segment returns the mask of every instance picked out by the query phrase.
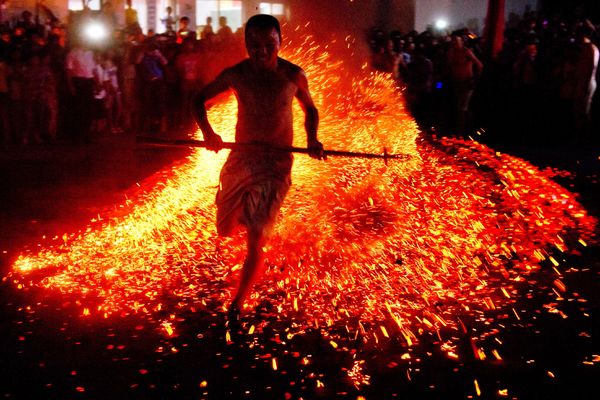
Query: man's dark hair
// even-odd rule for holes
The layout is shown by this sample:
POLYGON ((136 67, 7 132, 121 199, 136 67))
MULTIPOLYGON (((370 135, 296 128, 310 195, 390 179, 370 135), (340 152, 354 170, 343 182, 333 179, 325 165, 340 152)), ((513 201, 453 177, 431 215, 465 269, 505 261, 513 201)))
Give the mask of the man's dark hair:
POLYGON ((464 29, 459 29, 452 32, 451 33, 451 37, 460 37, 464 39, 465 35, 465 33, 464 29))
POLYGON ((590 26, 586 24, 584 24, 576 28, 576 34, 581 37, 586 37, 590 39, 592 38, 594 34, 594 30, 593 26, 590 26))
POLYGON ((264 29, 268 29, 273 28, 277 31, 280 41, 282 40, 281 34, 281 30, 279 22, 276 18, 271 15, 265 14, 258 14, 253 16, 247 21, 245 29, 245 34, 247 39, 248 32, 251 28, 264 29))

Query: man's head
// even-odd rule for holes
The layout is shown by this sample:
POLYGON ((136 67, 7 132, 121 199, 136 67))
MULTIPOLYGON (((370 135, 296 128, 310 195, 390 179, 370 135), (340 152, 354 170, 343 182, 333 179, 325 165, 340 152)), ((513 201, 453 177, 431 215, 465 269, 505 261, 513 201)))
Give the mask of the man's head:
POLYGON ((526 40, 525 43, 525 49, 527 53, 530 57, 534 58, 537 56, 538 50, 537 46, 538 46, 539 41, 535 35, 529 35, 526 40))
POLYGON ((451 40, 453 47, 458 48, 463 48, 464 46, 464 38, 461 32, 457 31, 454 31, 451 36, 451 40))
POLYGON ((583 24, 576 29, 576 38, 578 42, 583 42, 588 41, 592 38, 594 33, 594 29, 593 25, 591 26, 588 24, 583 24))
POLYGON ((32 18, 33 14, 29 11, 26 10, 21 13, 21 15, 22 19, 27 22, 30 22, 32 18))
POLYGON ((247 22, 245 27, 246 37, 247 41, 248 31, 252 28, 254 28, 266 30, 275 29, 279 37, 280 44, 282 39, 281 34, 281 30, 279 22, 276 18, 271 15, 263 14, 253 15, 247 22))
POLYGON ((281 29, 278 21, 274 16, 263 14, 252 16, 248 21, 245 28, 245 41, 248 54, 252 62, 259 66, 263 66, 268 67, 276 64, 277 57, 281 44, 281 29))
POLYGON ((185 16, 182 16, 179 21, 180 29, 187 29, 187 28, 189 25, 190 20, 189 17, 185 16))

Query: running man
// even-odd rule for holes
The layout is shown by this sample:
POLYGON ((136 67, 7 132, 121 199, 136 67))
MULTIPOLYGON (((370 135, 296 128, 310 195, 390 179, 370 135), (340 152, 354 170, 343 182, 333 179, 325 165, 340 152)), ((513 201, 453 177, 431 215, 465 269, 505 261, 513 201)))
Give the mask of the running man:
POLYGON ((269 151, 267 146, 291 146, 293 141, 293 118, 292 105, 294 97, 298 100, 304 112, 308 149, 312 158, 324 159, 323 146, 317 139, 318 113, 309 91, 306 75, 300 67, 277 56, 281 45, 281 32, 278 20, 271 15, 255 15, 248 20, 245 30, 245 43, 249 58, 223 71, 217 78, 198 93, 194 101, 194 115, 207 144, 207 149, 217 152, 222 148, 222 139, 212 128, 207 118, 206 101, 228 90, 234 90, 238 103, 238 111, 235 138, 236 143, 258 143, 267 145, 265 149, 234 150, 230 154, 220 173, 220 184, 216 199, 217 209, 217 231, 220 236, 231 236, 239 226, 245 227, 247 234, 247 251, 237 292, 229 308, 228 315, 230 321, 237 321, 245 300, 251 291, 254 282, 262 272, 264 264, 264 247, 272 231, 277 215, 291 183, 292 154, 288 153, 269 151))

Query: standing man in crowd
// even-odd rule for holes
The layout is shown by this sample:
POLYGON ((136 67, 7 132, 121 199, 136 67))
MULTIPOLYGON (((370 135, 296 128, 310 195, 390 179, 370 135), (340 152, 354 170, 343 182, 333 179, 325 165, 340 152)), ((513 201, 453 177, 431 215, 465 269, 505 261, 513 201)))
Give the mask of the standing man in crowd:
POLYGON ((220 18, 219 16, 219 29, 218 29, 216 34, 219 39, 221 42, 225 42, 229 41, 232 37, 233 36, 233 32, 230 26, 227 25, 227 19, 225 16, 221 16, 220 18))
POLYGON ((141 129, 147 133, 155 132, 158 127, 161 134, 165 134, 167 130, 167 120, 165 99, 166 95, 165 67, 168 63, 167 59, 162 53, 159 48, 158 42, 154 40, 146 40, 144 43, 144 50, 138 54, 136 62, 142 83, 141 98, 141 109, 144 117, 141 129))
POLYGON ((180 44, 187 38, 191 38, 196 39, 196 32, 190 29, 190 20, 188 16, 184 16, 179 19, 179 28, 177 32, 177 43, 180 44))
POLYGON ((278 20, 271 15, 255 15, 248 20, 245 32, 245 43, 249 58, 223 71, 217 78, 198 93, 194 103, 196 119, 209 149, 218 152, 222 147, 222 139, 212 128, 207 118, 206 101, 228 90, 234 90, 238 103, 238 118, 235 137, 236 142, 242 144, 262 143, 264 148, 250 147, 232 151, 221 171, 219 188, 216 199, 217 209, 217 231, 220 236, 229 236, 240 226, 245 227, 247 234, 247 254, 243 267, 237 293, 229 309, 228 315, 230 323, 237 321, 245 300, 251 291, 254 282, 263 269, 264 253, 263 249, 274 225, 277 215, 291 183, 292 154, 270 150, 268 146, 291 146, 293 141, 293 120, 292 105, 294 97, 298 100, 305 114, 305 127, 311 158, 323 159, 323 146, 317 139, 318 113, 309 91, 306 75, 300 67, 278 57, 281 41, 281 32, 278 20))
POLYGON ((476 78, 481 72, 483 65, 480 60, 476 57, 472 50, 465 46, 462 30, 452 33, 451 40, 451 46, 448 50, 447 55, 447 63, 450 75, 451 82, 454 94, 456 107, 455 112, 457 134, 466 134, 465 130, 467 126, 471 98, 475 88, 476 78))
POLYGON ((174 17, 172 7, 168 6, 167 6, 165 10, 167 14, 164 18, 161 19, 161 22, 164 24, 166 33, 172 33, 174 32, 174 28, 176 21, 176 17, 174 17))
POLYGON ((214 34, 212 26, 212 17, 208 16, 207 18, 206 16, 206 22, 201 32, 200 37, 202 39, 209 39, 211 35, 212 37, 214 34))
POLYGON ((94 70, 96 65, 93 52, 83 44, 81 39, 75 35, 73 42, 73 46, 67 55, 65 62, 68 88, 72 96, 73 117, 72 132, 75 142, 83 141, 87 143, 91 142, 90 133, 93 117, 94 85, 94 70))
POLYGON ((574 77, 573 110, 577 140, 591 139, 585 136, 590 135, 591 123, 591 119, 590 114, 593 97, 597 87, 596 78, 600 55, 599 50, 591 39, 593 36, 594 28, 586 23, 580 27, 577 32, 577 41, 579 45, 579 53, 575 62, 574 77))

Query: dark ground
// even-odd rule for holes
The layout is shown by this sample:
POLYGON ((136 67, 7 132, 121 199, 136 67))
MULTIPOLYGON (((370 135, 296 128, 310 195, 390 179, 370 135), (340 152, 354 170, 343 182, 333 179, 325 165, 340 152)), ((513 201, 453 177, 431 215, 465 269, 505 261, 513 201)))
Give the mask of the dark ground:
MULTIPOLYGON (((253 336, 246 335, 225 341, 224 314, 191 313, 181 318, 177 337, 167 338, 156 329, 158 316, 116 316, 100 322, 82 319, 74 299, 65 296, 59 300, 38 289, 16 290, 6 278, 0 286, 0 397, 24 399, 119 399, 124 398, 157 399, 240 398, 311 399, 356 398, 377 399, 439 399, 478 398, 473 382, 477 380, 483 398, 556 399, 597 399, 600 373, 600 334, 599 247, 589 246, 581 255, 569 256, 568 265, 578 272, 564 275, 567 288, 588 302, 570 299, 562 305, 568 319, 542 310, 551 297, 552 276, 540 272, 536 284, 523 282, 519 302, 520 322, 503 325, 501 316, 489 315, 491 325, 498 324, 502 345, 502 360, 476 360, 471 349, 471 334, 458 338, 460 361, 451 360, 439 350, 436 336, 423 334, 418 345, 409 349, 392 339, 377 350, 364 348, 350 338, 335 350, 317 329, 287 340, 284 332, 292 321, 275 321, 253 336), (352 367, 353 348, 366 360, 365 370, 371 377, 370 384, 357 389, 348 378, 345 369, 352 367), (277 369, 273 369, 272 358, 277 358, 277 369), (399 357, 410 352, 409 361, 399 357)), ((24 147, 11 146, 0 149, 0 181, 2 185, 0 201, 0 257, 2 277, 8 273, 12 260, 26 248, 34 248, 43 234, 48 237, 83 228, 92 217, 121 200, 124 192, 137 182, 186 155, 187 151, 136 147, 131 136, 104 137, 85 147, 66 144, 24 147)), ((552 166, 572 172, 572 177, 558 178, 563 186, 580 195, 580 200, 594 216, 600 217, 600 152, 597 146, 536 142, 524 144, 505 139, 497 132, 488 132, 481 140, 540 166, 552 166)), ((465 315, 466 328, 477 327, 477 323, 465 315)))

